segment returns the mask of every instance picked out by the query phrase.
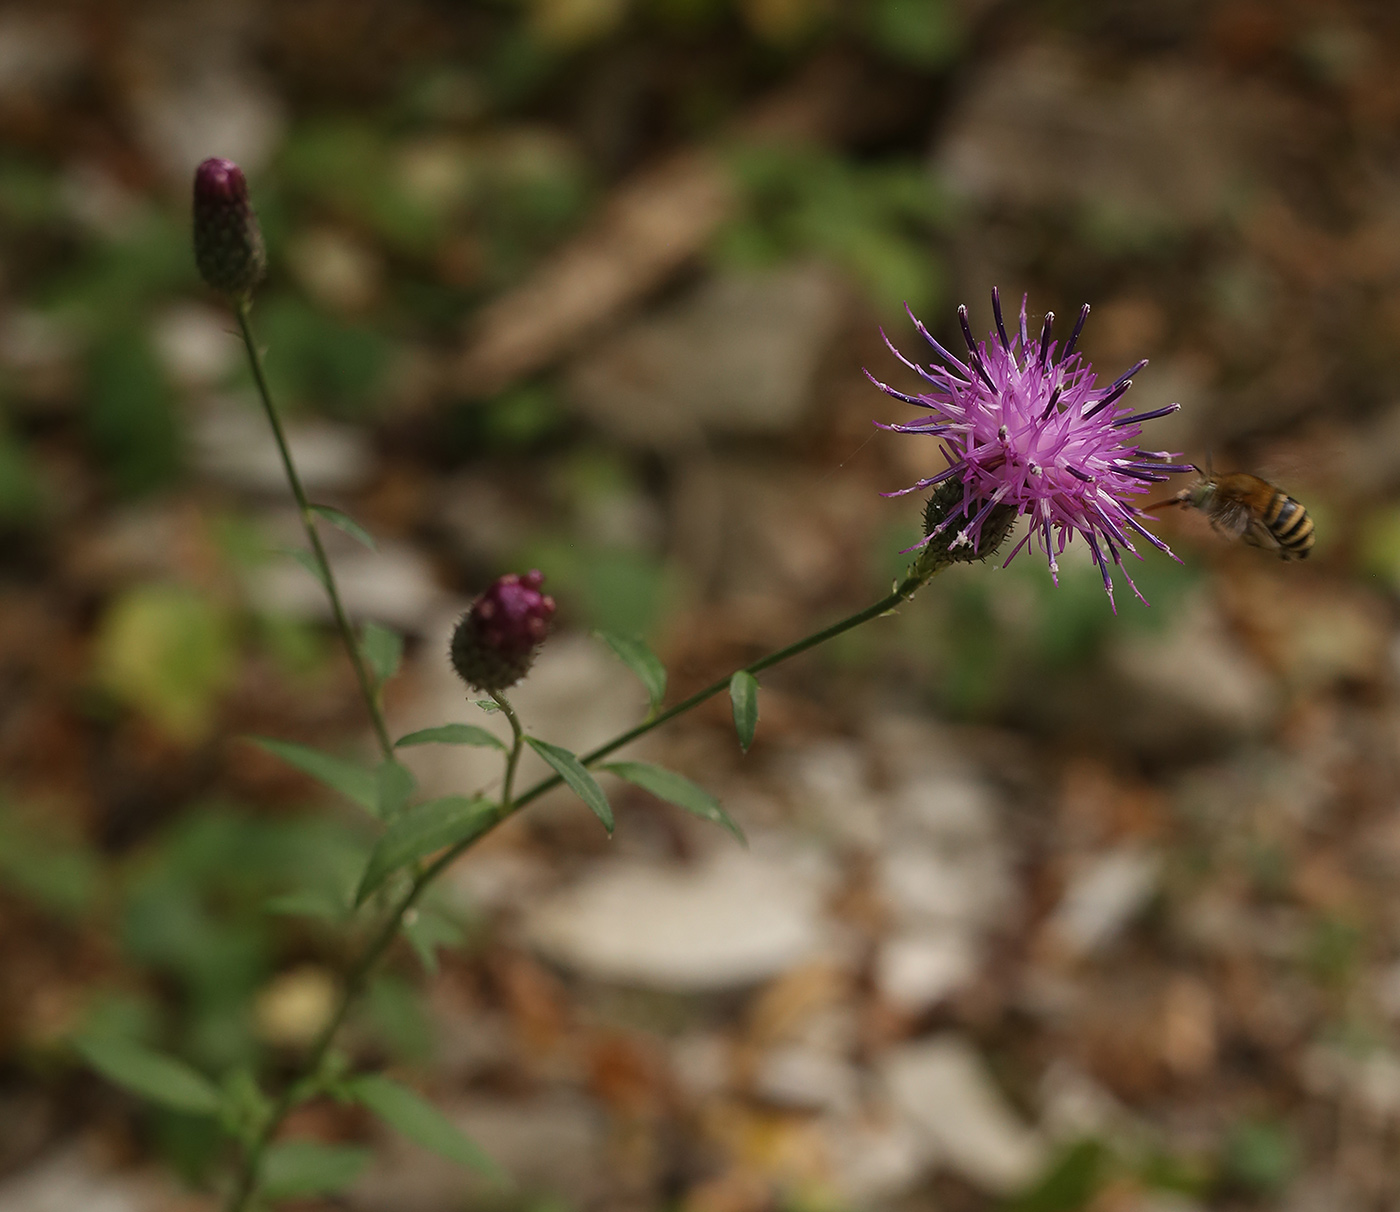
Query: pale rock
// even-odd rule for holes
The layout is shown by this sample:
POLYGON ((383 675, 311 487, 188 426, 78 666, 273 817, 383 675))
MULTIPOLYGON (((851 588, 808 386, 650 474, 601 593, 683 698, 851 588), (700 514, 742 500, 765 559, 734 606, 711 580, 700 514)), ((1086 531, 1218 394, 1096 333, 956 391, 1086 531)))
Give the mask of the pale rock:
MULTIPOLYGON (((482 1096, 441 1107, 450 1120, 504 1170, 518 1191, 526 1195, 566 1197, 571 1205, 589 1205, 608 1191, 608 1127, 600 1111, 589 1101, 565 1094, 554 1094, 527 1101, 482 1096)), ((370 1168, 346 1196, 349 1207, 366 1212, 379 1212, 391 1206, 396 1212, 436 1212, 500 1194, 502 1188, 409 1142, 397 1133, 384 1133, 370 1168)))
POLYGON ((168 308, 156 317, 154 325, 154 344, 158 355, 173 379, 187 389, 214 387, 237 363, 240 356, 240 345, 231 332, 228 317, 214 309, 186 302, 168 308))
POLYGON ((313 228, 295 237, 287 251, 287 260, 302 286, 318 301, 332 310, 350 313, 359 312, 370 306, 380 293, 384 271, 382 261, 373 250, 346 233, 333 228, 313 228))
POLYGON ((885 836, 885 805, 881 796, 870 785, 868 767, 861 746, 852 742, 834 740, 814 743, 786 756, 781 763, 784 783, 799 806, 810 810, 821 829, 843 843, 871 850, 878 849, 885 836))
POLYGON ((57 7, 15 5, 0 14, 0 97, 10 104, 16 101, 34 103, 42 96, 47 104, 81 70, 85 56, 82 33, 73 16, 57 7))
POLYGON ((900 824, 909 831, 922 834, 937 842, 954 846, 987 842, 995 833, 995 795, 986 782, 969 775, 945 772, 931 772, 924 775, 910 778, 895 789, 891 797, 900 824))
POLYGON ((672 1042, 670 1050, 671 1071, 678 1085, 691 1101, 696 1103, 724 1093, 730 1088, 733 1078, 733 1047, 728 1039, 718 1033, 697 1031, 680 1036, 672 1042))
POLYGON ((1065 45, 1039 40, 987 64, 951 114, 937 156, 938 168, 953 190, 984 204, 1053 207, 1077 205, 1129 230, 1176 230, 1226 219, 1293 115, 1276 94, 1254 83, 1235 81, 1202 68, 1153 59, 1110 75, 1065 45))
POLYGON ((875 963, 875 984, 883 1000, 900 1009, 912 1013, 920 1013, 932 1008, 966 985, 975 972, 976 960, 973 949, 963 932, 948 930, 935 933, 906 933, 887 938, 880 944, 875 963))
POLYGON ((1160 631, 1117 631, 1108 648, 1109 664, 1126 685, 1127 694, 1113 697, 1117 712, 1109 724, 1130 739, 1144 743, 1179 744, 1245 736, 1262 731, 1274 715, 1276 704, 1273 684, 1261 668, 1234 642, 1218 612, 1204 593, 1178 604, 1166 628, 1160 631))
POLYGON ((16 308, 0 314, 0 364, 23 373, 46 372, 70 362, 77 356, 80 346, 77 332, 60 318, 37 310, 16 308))
POLYGON ((925 1137, 937 1160, 983 1190, 1000 1195, 1012 1194, 1036 1178, 1046 1162, 1046 1148, 1040 1136, 1021 1122, 988 1075, 980 1055, 964 1038, 950 1033, 895 1048, 884 1055, 879 1064, 880 1074, 891 1101, 925 1137))
MULTIPOLYGON (((289 492, 279 451, 258 402, 253 398, 216 398, 212 398, 191 418, 190 437, 194 463, 197 470, 233 488, 254 493, 281 496, 289 492)), ((290 452, 306 491, 311 495, 350 492, 364 486, 375 471, 375 457, 363 429, 321 420, 304 420, 284 424, 290 452)))
POLYGON ((258 34, 252 13, 240 5, 191 4, 151 6, 139 11, 124 32, 130 113, 126 117, 140 143, 173 184, 187 190, 196 164, 211 155, 235 160, 252 179, 271 161, 286 125, 285 109, 266 76, 256 68, 251 46, 258 34))
MULTIPOLYGON (((356 620, 373 620, 405 633, 420 634, 435 616, 443 594, 436 584, 431 563, 418 548, 402 543, 381 543, 375 552, 357 546, 328 556, 347 615, 356 620)), ((324 588, 305 568, 287 557, 264 564, 250 578, 249 593, 261 607, 297 617, 331 620, 331 609, 324 588)))
POLYGON ((1052 1140, 1069 1144, 1091 1138, 1121 1137, 1130 1117, 1126 1108, 1105 1088, 1075 1064, 1063 1058, 1056 1058, 1047 1068, 1039 1083, 1039 1099, 1042 1131, 1052 1140))
POLYGON ((799 964, 817 959, 829 950, 830 935, 821 912, 828 881, 815 875, 809 865, 785 856, 765 856, 755 850, 720 849, 692 868, 665 867, 622 860, 598 865, 575 884, 537 905, 526 919, 526 933, 537 949, 551 960, 592 979, 687 993, 740 989, 778 975, 799 964))
POLYGON ((925 1135, 907 1119, 882 1108, 883 1114, 866 1112, 850 1118, 829 1118, 825 1124, 836 1189, 851 1207, 865 1208, 895 1199, 912 1189, 928 1171, 937 1154, 925 1135))
POLYGON ((196 1212, 212 1208, 212 1204, 194 1200, 156 1176, 114 1172, 99 1166, 90 1152, 79 1145, 67 1145, 48 1154, 33 1165, 0 1182, 0 1212, 132 1212, 196 1212))
POLYGON ((840 321, 843 290, 828 271, 814 264, 798 264, 758 273, 722 273, 708 279, 682 301, 640 321, 583 358, 569 376, 570 396, 591 420, 625 440, 665 447, 694 444, 710 431, 756 434, 786 433, 798 423, 809 404, 819 366, 840 321))
POLYGON ((853 1108, 859 1093, 860 1075, 849 1061, 829 1051, 800 1044, 773 1047, 760 1058, 754 1077, 754 1092, 761 1098, 778 1105, 840 1113, 853 1108))
POLYGON ((1096 857, 1073 877, 1051 919, 1050 929, 1061 943, 1076 954, 1087 954, 1104 949, 1113 943, 1150 901, 1156 891, 1161 868, 1161 855, 1134 845, 1126 845, 1096 857))
POLYGON ((912 842, 891 848, 879 857, 876 869, 877 888, 898 921, 905 923, 959 923, 970 926, 991 924, 1005 907, 1013 891, 1003 859, 993 850, 983 847, 964 854, 955 854, 923 844, 912 842))

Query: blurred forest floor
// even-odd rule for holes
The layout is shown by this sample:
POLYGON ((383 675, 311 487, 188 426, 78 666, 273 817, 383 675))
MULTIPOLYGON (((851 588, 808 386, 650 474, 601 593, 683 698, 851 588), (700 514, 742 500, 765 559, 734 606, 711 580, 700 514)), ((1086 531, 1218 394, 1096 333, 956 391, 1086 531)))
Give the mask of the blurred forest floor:
MULTIPOLYGON (((1162 518, 1183 566, 1150 553, 1114 617, 1093 569, 1073 563, 1056 590, 1035 557, 948 572, 902 611, 765 677, 758 741, 744 758, 718 704, 658 733, 643 748, 719 793, 750 848, 618 785, 616 838, 569 798, 543 800, 461 863, 373 987, 348 1041, 358 1064, 385 1064, 426 1091, 517 1178, 515 1193, 486 1190, 328 1101, 297 1112, 291 1134, 377 1147, 342 1208, 362 1210, 587 1209, 1189 1212, 1193 1209, 1391 1210, 1400 1203, 1400 11, 1380 0, 558 0, 7 4, 0 31, 0 1212, 202 1209, 220 1145, 201 1121, 143 1110, 79 1065, 67 1041, 98 1028, 160 1043, 208 1072, 283 1073, 321 1024, 347 953, 317 911, 364 856, 366 824, 244 739, 263 734, 364 753, 370 738, 313 580, 282 554, 297 526, 225 312, 199 285, 188 248, 188 187, 197 160, 228 155, 247 168, 272 257, 253 317, 311 494, 361 520, 379 545, 332 544, 351 612, 404 634, 408 659, 386 698, 395 734, 449 719, 484 722, 445 667, 446 635, 468 599, 499 572, 539 567, 560 604, 560 627, 517 700, 535 734, 581 748, 640 718, 646 699, 592 629, 645 633, 670 668, 673 698, 884 593, 918 527, 916 503, 877 495, 931 473, 929 449, 869 424, 903 417, 860 371, 908 386, 878 333, 915 352, 905 301, 948 343, 959 301, 988 329, 990 286, 1064 318, 1093 303, 1081 346, 1110 379, 1145 355, 1132 402, 1185 407, 1148 431, 1153 444, 1276 479, 1315 515, 1319 543, 1305 566, 1224 544, 1195 516, 1162 518)), ((420 750, 412 768, 426 792, 470 791, 495 776, 476 754, 420 750)))

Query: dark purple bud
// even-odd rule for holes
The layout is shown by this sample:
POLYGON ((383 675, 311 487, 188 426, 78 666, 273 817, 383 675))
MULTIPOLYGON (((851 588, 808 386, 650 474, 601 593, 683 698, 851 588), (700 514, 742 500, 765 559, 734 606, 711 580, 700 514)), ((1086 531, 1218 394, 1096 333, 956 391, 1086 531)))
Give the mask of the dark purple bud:
POLYGON ((548 635, 556 607, 553 598, 540 592, 544 576, 537 570, 522 575, 508 574, 497 579, 472 605, 454 630, 449 653, 454 670, 471 687, 488 692, 504 690, 528 674, 539 646, 548 635))
POLYGON ((233 161, 209 157, 198 166, 194 179, 193 234, 195 257, 201 276, 214 289, 234 297, 246 297, 262 278, 266 265, 265 247, 258 221, 250 203, 246 180, 242 171, 233 161))

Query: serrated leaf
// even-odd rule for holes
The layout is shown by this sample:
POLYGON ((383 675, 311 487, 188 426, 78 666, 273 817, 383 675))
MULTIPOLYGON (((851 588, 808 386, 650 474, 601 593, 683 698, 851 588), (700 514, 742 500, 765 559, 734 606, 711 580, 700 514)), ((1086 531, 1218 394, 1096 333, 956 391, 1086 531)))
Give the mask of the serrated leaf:
POLYGON ((419 730, 401 737, 395 744, 395 748, 434 743, 467 745, 481 747, 492 747, 506 752, 506 745, 494 734, 478 726, 459 723, 445 725, 419 730))
POLYGON ((497 1181, 507 1181, 504 1171, 432 1104, 410 1089, 381 1075, 366 1075, 346 1083, 349 1095, 394 1129, 413 1142, 455 1163, 497 1181))
POLYGON ((463 939, 462 931, 456 924, 431 909, 423 908, 410 920, 406 915, 403 930, 429 977, 436 975, 438 968, 436 952, 439 947, 459 945, 463 939))
POLYGON ((608 763, 602 768, 666 801, 702 818, 720 825, 730 832, 743 844, 747 844, 745 836, 739 827, 723 810, 717 798, 703 788, 678 773, 647 763, 631 761, 608 763))
POLYGON ((267 1149, 262 1162, 260 1192, 269 1201, 327 1194, 342 1190, 354 1182, 372 1156, 370 1150, 348 1146, 327 1145, 305 1140, 291 1140, 274 1144, 267 1149))
POLYGON ((312 512, 373 551, 377 550, 376 541, 361 525, 342 511, 326 505, 314 505, 310 506, 312 512))
POLYGON ((419 858, 453 844, 466 836, 495 807, 488 801, 479 797, 449 796, 419 804, 405 811, 392 822, 372 852, 355 898, 357 907, 395 871, 419 858))
POLYGON ((361 646, 364 656, 380 685, 396 676, 401 664, 404 642, 402 636, 396 632, 371 621, 363 624, 361 646))
POLYGON ((411 772, 399 762, 389 759, 380 763, 375 772, 377 791, 377 813, 383 820, 389 820, 398 815, 406 805, 416 788, 416 780, 411 772))
POLYGON ((295 768, 328 786, 372 813, 376 811, 379 797, 377 780, 374 774, 360 766, 304 745, 269 738, 253 737, 255 743, 295 768))
POLYGON ((651 711, 658 709, 664 699, 667 682, 667 673, 664 665, 640 637, 629 637, 603 631, 597 633, 642 683, 648 693, 651 711))
POLYGON ((758 720, 758 683, 752 674, 742 670, 735 673, 731 679, 729 688, 735 726, 742 751, 747 752, 753 741, 758 720))
POLYGON ((219 1110, 221 1098, 218 1089, 206 1078, 184 1062, 126 1039, 93 1037, 75 1039, 75 1047, 89 1064, 114 1083, 153 1102, 190 1114, 211 1115, 219 1110))
POLYGON ((559 775, 596 815, 610 835, 614 828, 614 819, 611 807, 604 793, 576 756, 568 749, 531 737, 525 737, 526 741, 559 775))
POLYGON ((302 548, 282 548, 283 553, 296 562, 320 583, 324 590, 329 591, 329 583, 322 567, 312 551, 302 548))

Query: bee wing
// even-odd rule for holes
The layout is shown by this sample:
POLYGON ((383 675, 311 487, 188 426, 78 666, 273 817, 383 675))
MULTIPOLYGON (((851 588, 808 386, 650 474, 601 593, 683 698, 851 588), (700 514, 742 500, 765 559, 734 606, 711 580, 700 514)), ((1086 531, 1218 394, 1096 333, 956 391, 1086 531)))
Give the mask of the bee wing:
POLYGON ((1231 540, 1242 539, 1259 545, 1251 533, 1255 528, 1262 529, 1267 537, 1267 530, 1259 524, 1245 505, 1237 502, 1228 502, 1210 511, 1210 524, 1216 532, 1231 540))
POLYGON ((1280 551, 1281 545, 1265 524, 1256 517, 1250 516, 1248 520, 1247 527, 1241 536, 1244 542, 1250 545, 1272 551, 1280 551))

